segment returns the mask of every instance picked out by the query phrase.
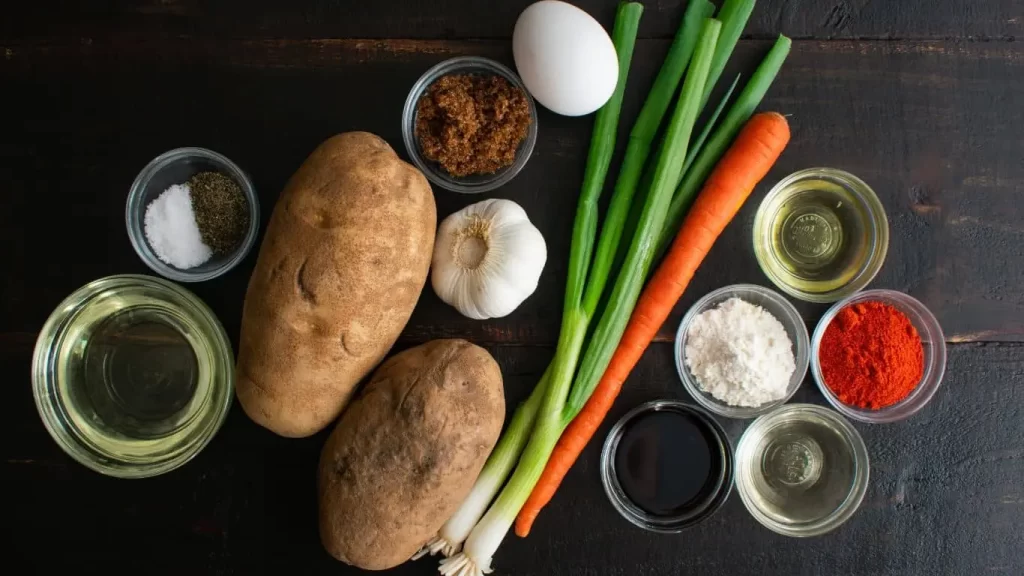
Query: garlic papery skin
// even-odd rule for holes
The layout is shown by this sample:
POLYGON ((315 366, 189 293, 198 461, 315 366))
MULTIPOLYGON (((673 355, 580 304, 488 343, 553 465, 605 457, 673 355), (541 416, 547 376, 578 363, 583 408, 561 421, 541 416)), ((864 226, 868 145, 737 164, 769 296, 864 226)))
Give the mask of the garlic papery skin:
POLYGON ((532 224, 523 208, 513 201, 502 199, 490 199, 473 204, 445 218, 439 228, 434 248, 431 279, 435 293, 446 303, 454 307, 465 316, 480 320, 507 316, 536 290, 547 256, 546 244, 539 230, 532 224))

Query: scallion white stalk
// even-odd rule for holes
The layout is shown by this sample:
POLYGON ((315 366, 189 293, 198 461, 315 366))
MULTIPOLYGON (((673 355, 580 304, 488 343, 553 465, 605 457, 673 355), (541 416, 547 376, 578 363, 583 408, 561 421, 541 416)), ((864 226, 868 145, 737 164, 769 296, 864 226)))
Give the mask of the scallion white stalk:
POLYGON ((465 541, 499 491, 518 461, 534 426, 536 415, 546 389, 551 367, 549 366, 526 402, 517 408, 508 427, 483 468, 470 493, 456 512, 441 528, 436 536, 428 542, 413 556, 414 560, 429 554, 434 555, 440 552, 447 558, 461 550, 465 541))
MULTIPOLYGON (((571 390, 579 395, 578 406, 585 402, 597 381, 592 375, 603 371, 635 303, 654 252, 654 241, 660 233, 676 181, 681 170, 722 24, 715 19, 704 19, 699 41, 666 133, 666 138, 657 162, 651 192, 645 203, 639 225, 609 301, 610 312, 603 314, 591 343, 598 342, 596 353, 589 349, 580 370, 581 388, 590 389, 581 393, 572 386, 590 320, 588 312, 578 298, 572 299, 564 312, 563 323, 550 377, 533 431, 509 481, 466 540, 463 551, 440 562, 439 571, 443 576, 481 576, 490 572, 493 557, 539 479, 567 423, 564 414, 571 390)), ((576 405, 570 404, 571 410, 578 412, 576 405)))

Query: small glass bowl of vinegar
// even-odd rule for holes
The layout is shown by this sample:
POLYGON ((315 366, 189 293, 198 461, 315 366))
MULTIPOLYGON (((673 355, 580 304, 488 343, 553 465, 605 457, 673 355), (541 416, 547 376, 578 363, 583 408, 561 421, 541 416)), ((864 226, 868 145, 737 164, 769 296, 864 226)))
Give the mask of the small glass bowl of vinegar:
POLYGON ((871 282, 882 266, 888 249, 889 231, 884 208, 873 190, 864 182, 852 174, 831 168, 811 168, 794 173, 780 181, 763 200, 755 217, 753 242, 755 254, 761 269, 780 290, 798 299, 821 303, 833 302, 861 290, 871 282))

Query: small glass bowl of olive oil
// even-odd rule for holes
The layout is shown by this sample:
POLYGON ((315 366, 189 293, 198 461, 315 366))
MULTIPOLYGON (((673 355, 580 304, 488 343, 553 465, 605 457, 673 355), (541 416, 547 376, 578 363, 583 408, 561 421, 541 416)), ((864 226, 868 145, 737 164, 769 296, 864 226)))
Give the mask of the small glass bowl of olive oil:
POLYGON ((169 281, 142 275, 117 275, 97 280, 75 291, 54 310, 38 337, 33 358, 33 391, 38 411, 49 433, 67 454, 88 468, 115 477, 134 478, 149 477, 175 469, 189 460, 208 443, 224 421, 232 400, 233 353, 225 331, 210 309, 195 295, 169 281))
POLYGON ((767 195, 760 205, 754 221, 754 251, 760 267, 774 284, 789 295, 806 301, 824 303, 836 301, 866 287, 880 270, 888 250, 889 230, 884 208, 873 190, 863 181, 847 172, 828 168, 811 168, 794 173, 780 181, 767 195))

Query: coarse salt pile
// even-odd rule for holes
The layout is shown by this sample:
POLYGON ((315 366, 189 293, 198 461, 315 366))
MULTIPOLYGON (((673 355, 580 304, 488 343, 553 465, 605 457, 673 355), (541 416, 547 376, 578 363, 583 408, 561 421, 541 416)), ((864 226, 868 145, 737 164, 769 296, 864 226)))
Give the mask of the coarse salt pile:
POLYGON ((734 297, 695 317, 688 328, 685 350, 686 363, 701 389, 720 401, 732 406, 755 407, 784 398, 790 379, 795 369, 795 362, 792 343, 782 323, 765 309, 734 297))
POLYGON ((212 255, 212 249, 203 242, 192 206, 189 185, 183 184, 171 186, 147 206, 144 218, 144 232, 149 245, 161 261, 180 269, 189 269, 200 265, 209 260, 212 255))

